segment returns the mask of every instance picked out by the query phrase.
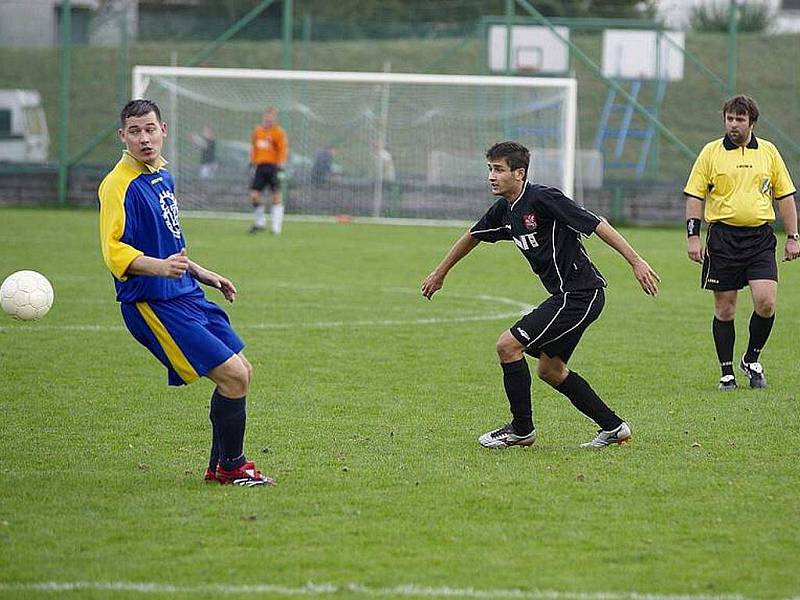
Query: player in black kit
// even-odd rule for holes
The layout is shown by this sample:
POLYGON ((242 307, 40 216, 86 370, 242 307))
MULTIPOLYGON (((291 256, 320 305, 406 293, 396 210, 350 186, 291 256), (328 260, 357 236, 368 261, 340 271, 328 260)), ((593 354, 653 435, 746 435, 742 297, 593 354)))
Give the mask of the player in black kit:
POLYGON ((528 353, 538 359, 537 376, 568 398, 579 411, 597 423, 600 428, 595 438, 581 446, 599 448, 628 441, 631 436, 631 427, 611 410, 584 379, 566 366, 583 332, 601 313, 604 303, 605 280, 589 258, 581 242, 581 236, 595 233, 629 262, 644 292, 652 296, 657 296, 659 277, 618 232, 605 221, 578 205, 559 190, 527 181, 530 153, 522 144, 508 141, 496 144, 487 151, 490 189, 493 194, 500 197, 481 219, 455 243, 442 261, 422 283, 422 295, 429 299, 440 289, 449 270, 482 241, 493 243, 500 240, 513 240, 551 296, 501 335, 496 343, 503 373, 504 385, 513 418, 507 425, 479 436, 481 446, 492 448, 532 445, 536 438, 531 406, 531 377, 524 354, 528 353))

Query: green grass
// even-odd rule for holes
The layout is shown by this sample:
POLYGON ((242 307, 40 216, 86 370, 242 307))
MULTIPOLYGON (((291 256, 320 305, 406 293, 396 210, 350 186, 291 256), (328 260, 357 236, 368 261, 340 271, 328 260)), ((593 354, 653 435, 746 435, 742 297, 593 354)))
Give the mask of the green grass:
MULTIPOLYGON (((450 274, 444 289, 429 303, 417 294, 419 284, 459 234, 459 229, 288 223, 281 238, 247 236, 244 222, 183 218, 191 258, 232 278, 241 292, 229 315, 244 339, 256 374, 248 400, 247 452, 280 483, 275 489, 233 489, 201 482, 208 442, 207 406, 212 387, 206 380, 182 389, 167 388, 165 371, 123 328, 98 248, 96 215, 93 211, 0 210, 0 276, 22 268, 40 270, 52 280, 57 298, 51 312, 39 323, 0 322, 0 596, 7 598, 215 598, 222 593, 209 586, 271 585, 297 589, 309 582, 340 586, 332 597, 365 597, 345 585, 359 583, 381 597, 400 597, 399 585, 485 590, 549 591, 599 600, 601 594, 712 595, 784 599, 800 593, 797 491, 799 487, 796 338, 800 309, 800 266, 782 264, 777 325, 763 357, 771 387, 723 394, 714 390, 718 374, 710 333, 711 297, 698 289, 698 270, 685 256, 684 234, 676 230, 635 229, 623 231, 662 276, 662 294, 654 300, 641 293, 625 262, 593 237, 587 247, 610 283, 605 314, 588 330, 571 363, 634 428, 634 443, 598 453, 576 447, 593 435, 593 427, 562 397, 538 380, 533 383, 534 413, 541 437, 527 450, 485 451, 475 436, 503 421, 508 411, 493 345, 520 305, 539 303, 546 295, 511 244, 482 245, 450 274), (36 590, 31 583, 151 583, 166 586, 146 594, 129 589, 36 590)), ((751 302, 743 295, 739 306, 737 352, 743 351, 751 302)), ((284 597, 277 588, 228 589, 224 597, 284 597)))

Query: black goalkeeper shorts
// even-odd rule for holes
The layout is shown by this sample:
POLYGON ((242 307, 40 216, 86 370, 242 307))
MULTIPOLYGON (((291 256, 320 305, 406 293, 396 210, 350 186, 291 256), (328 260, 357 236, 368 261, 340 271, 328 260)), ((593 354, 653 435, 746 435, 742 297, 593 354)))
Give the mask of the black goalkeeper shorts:
POLYGON ((522 318, 510 328, 511 334, 526 348, 525 352, 537 358, 543 352, 550 357, 559 357, 565 364, 569 360, 586 328, 600 316, 605 302, 605 294, 602 288, 561 293, 552 296, 522 318))

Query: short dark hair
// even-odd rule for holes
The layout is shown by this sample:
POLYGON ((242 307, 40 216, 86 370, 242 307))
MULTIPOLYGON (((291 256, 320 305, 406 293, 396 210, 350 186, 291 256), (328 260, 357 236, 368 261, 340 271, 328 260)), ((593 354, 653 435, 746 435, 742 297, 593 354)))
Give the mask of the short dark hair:
POLYGON ((530 161, 530 151, 520 143, 511 141, 497 142, 489 148, 486 153, 486 158, 489 160, 505 159, 511 170, 524 168, 527 178, 530 161))
POLYGON ((121 125, 124 129, 128 117, 140 117, 146 115, 151 112, 154 112, 158 121, 161 122, 161 115, 159 107, 154 101, 147 99, 136 99, 128 102, 123 108, 120 114, 121 125))
POLYGON ((724 104, 722 110, 722 115, 731 114, 735 115, 744 114, 748 115, 751 123, 756 123, 759 116, 759 110, 756 101, 751 97, 744 95, 738 95, 727 100, 724 104))

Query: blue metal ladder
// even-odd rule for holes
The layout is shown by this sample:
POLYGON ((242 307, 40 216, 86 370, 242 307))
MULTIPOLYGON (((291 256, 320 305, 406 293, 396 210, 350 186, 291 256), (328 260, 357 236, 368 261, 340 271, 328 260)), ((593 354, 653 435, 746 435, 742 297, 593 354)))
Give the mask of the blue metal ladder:
MULTIPOLYGON (((601 113, 594 148, 603 153, 605 170, 635 170, 636 178, 641 179, 645 172, 653 140, 656 134, 656 127, 636 111, 633 103, 627 100, 622 103, 616 102, 617 91, 610 87, 601 113), (637 161, 623 160, 627 140, 641 140, 637 161), (608 140, 615 141, 610 149, 608 140)), ((651 114, 655 114, 662 104, 666 90, 666 81, 661 80, 656 83, 655 97, 653 105, 646 105, 639 101, 639 96, 643 91, 645 80, 630 80, 629 94, 651 114)), ((618 81, 621 86, 625 86, 626 81, 618 81)))

